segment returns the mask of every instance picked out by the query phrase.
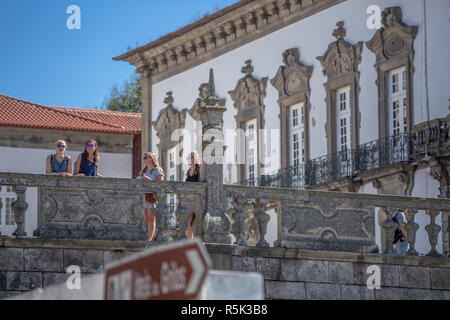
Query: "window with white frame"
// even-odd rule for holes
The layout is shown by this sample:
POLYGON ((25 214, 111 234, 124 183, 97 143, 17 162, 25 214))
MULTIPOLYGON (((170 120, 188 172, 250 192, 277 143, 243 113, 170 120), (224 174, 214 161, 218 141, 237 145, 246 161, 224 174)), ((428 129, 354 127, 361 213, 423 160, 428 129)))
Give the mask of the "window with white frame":
POLYGON ((246 148, 245 152, 246 156, 245 166, 246 170, 246 180, 250 183, 248 184, 254 185, 257 177, 257 160, 258 150, 257 127, 257 122, 256 118, 246 122, 246 148))
MULTIPOLYGON (((177 173, 176 152, 176 147, 173 148, 168 150, 167 153, 167 162, 166 166, 167 170, 167 176, 169 181, 176 181, 178 180, 177 173)), ((176 211, 176 195, 172 193, 168 194, 167 202, 169 209, 169 213, 172 214, 176 211)), ((176 224, 176 219, 175 222, 176 224)))
POLYGON ((350 87, 348 86, 337 90, 336 95, 337 134, 337 152, 343 152, 351 149, 351 136, 350 119, 351 115, 350 96, 350 87))
POLYGON ((405 133, 407 130, 407 101, 406 97, 407 93, 406 74, 406 70, 404 66, 400 68, 396 69, 389 72, 389 115, 390 135, 396 136, 405 133))
POLYGON ((14 214, 11 205, 16 199, 16 194, 12 191, 12 187, 6 186, 0 186, 0 200, 3 205, 0 211, 0 231, 2 235, 11 235, 16 230, 16 226, 14 218, 14 214))
POLYGON ((305 131, 304 133, 305 119, 304 104, 300 103, 290 107, 290 144, 291 148, 290 157, 290 162, 291 166, 298 167, 305 163, 305 131))

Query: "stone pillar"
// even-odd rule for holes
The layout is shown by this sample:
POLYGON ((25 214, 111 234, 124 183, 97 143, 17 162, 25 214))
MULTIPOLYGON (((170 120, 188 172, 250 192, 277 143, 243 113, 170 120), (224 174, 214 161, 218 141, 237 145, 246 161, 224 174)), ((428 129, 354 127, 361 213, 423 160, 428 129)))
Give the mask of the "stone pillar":
POLYGON ((210 80, 208 86, 208 96, 198 110, 199 115, 202 122, 202 152, 201 181, 206 181, 208 185, 207 194, 207 208, 204 223, 204 241, 208 243, 231 243, 231 221, 226 212, 226 204, 223 185, 223 158, 224 151, 222 126, 223 122, 222 118, 223 114, 226 110, 224 99, 220 99, 215 96, 215 91, 213 73, 213 69, 210 69, 210 80))
POLYGON ((436 249, 436 247, 438 240, 438 235, 441 229, 441 227, 435 223, 436 216, 439 214, 439 210, 427 210, 427 215, 431 216, 430 217, 430 224, 428 224, 425 228, 428 234, 429 240, 431 245, 431 249, 429 253, 427 253, 427 256, 434 257, 439 257, 441 256, 436 249))
POLYGON ((152 89, 151 69, 149 66, 145 66, 138 69, 137 71, 140 75, 140 82, 142 94, 141 101, 142 99, 142 157, 145 152, 153 151, 152 150, 152 89))
POLYGON ((415 223, 414 218, 418 211, 417 209, 407 209, 406 211, 406 215, 407 223, 405 227, 405 229, 407 233, 408 238, 408 242, 410 246, 409 250, 406 253, 406 255, 414 256, 418 256, 418 252, 415 249, 416 233, 419 228, 419 224, 415 223))
POLYGON ((167 194, 159 191, 156 195, 157 200, 156 207, 152 210, 152 214, 155 216, 156 222, 156 232, 157 234, 155 239, 157 242, 161 242, 170 240, 167 236, 167 225, 166 218, 170 217, 168 216, 169 209, 167 203, 167 194))
POLYGON ((16 231, 12 235, 18 237, 23 237, 27 235, 25 231, 24 232, 25 213, 28 207, 28 205, 25 199, 25 192, 27 187, 22 185, 13 186, 13 191, 17 194, 17 199, 10 205, 14 213, 15 222, 17 226, 16 231))

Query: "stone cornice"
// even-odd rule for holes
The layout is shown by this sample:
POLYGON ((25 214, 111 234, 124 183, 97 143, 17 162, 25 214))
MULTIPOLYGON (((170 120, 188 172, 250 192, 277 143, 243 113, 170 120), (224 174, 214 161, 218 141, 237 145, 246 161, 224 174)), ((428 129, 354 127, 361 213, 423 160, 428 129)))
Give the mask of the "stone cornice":
POLYGON ((159 39, 114 58, 117 61, 126 61, 138 68, 138 73, 142 70, 151 70, 153 84, 159 82, 243 45, 328 8, 346 0, 243 0, 235 4, 159 39))

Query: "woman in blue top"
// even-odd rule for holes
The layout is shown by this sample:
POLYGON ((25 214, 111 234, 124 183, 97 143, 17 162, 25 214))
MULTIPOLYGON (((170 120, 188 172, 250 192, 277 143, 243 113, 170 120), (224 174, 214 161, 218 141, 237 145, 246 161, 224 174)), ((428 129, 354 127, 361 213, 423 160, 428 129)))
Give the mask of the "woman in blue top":
POLYGON ((83 153, 79 155, 76 161, 74 171, 74 175, 79 176, 102 176, 98 172, 100 158, 98 154, 98 148, 96 140, 89 140, 86 145, 83 153))
MULTIPOLYGON (((144 154, 144 166, 139 175, 137 179, 151 180, 156 181, 164 181, 164 171, 159 165, 156 155, 152 152, 148 152, 144 154)), ((156 222, 155 218, 152 214, 152 208, 154 208, 154 204, 155 200, 150 194, 146 194, 144 201, 144 219, 148 227, 148 241, 152 241, 156 235, 156 222), (150 203, 147 199, 152 200, 150 203)))
POLYGON ((64 153, 67 147, 67 143, 63 140, 58 140, 56 143, 56 154, 52 154, 47 156, 46 163, 46 173, 52 175, 59 175, 63 177, 71 177, 71 158, 65 155, 64 153))

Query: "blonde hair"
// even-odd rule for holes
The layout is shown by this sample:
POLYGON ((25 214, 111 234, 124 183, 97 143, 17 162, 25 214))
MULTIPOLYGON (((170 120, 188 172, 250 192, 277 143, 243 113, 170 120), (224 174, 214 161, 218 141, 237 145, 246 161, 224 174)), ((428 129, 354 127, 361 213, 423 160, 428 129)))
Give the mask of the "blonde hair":
MULTIPOLYGON (((154 165, 154 168, 158 168, 160 171, 162 176, 164 177, 165 175, 164 171, 160 166, 155 153, 151 152, 148 152, 144 153, 144 156, 147 156, 151 158, 154 165)), ((147 167, 145 164, 140 173, 140 175, 143 175, 147 169, 147 167)))
POLYGON ((62 140, 57 140, 55 144, 56 145, 60 144, 61 143, 65 145, 67 148, 67 144, 66 141, 62 140))

